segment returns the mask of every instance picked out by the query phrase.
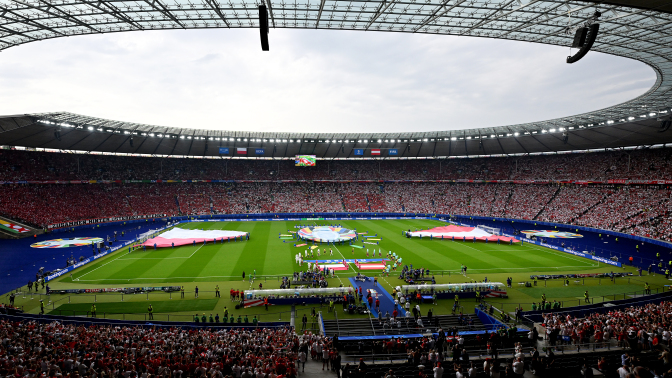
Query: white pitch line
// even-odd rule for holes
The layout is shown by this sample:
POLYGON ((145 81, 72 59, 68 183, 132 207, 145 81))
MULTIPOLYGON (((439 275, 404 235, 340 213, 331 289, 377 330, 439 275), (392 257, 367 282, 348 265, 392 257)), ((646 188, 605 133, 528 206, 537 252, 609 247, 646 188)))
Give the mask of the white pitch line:
POLYGON ((560 254, 555 252, 554 250, 546 247, 540 247, 536 245, 531 245, 532 249, 539 250, 557 256, 580 262, 585 262, 587 267, 588 266, 594 267, 600 265, 590 264, 584 259, 578 257, 574 257, 569 254, 565 253, 560 254))
POLYGON ((187 259, 191 257, 169 257, 167 258, 123 258, 119 260, 158 260, 177 259, 187 259))
MULTIPOLYGON (((584 268, 588 266, 583 265, 585 266, 568 266, 550 267, 546 266, 542 267, 531 267, 509 268, 492 268, 482 269, 470 268, 467 270, 471 272, 476 271, 481 271, 504 270, 510 270, 533 269, 549 269, 572 268, 584 268)), ((460 272, 460 270, 446 270, 443 272, 460 272)))
MULTIPOLYGON (((189 279, 212 278, 240 278, 240 276, 200 276, 196 277, 169 277, 165 278, 155 277, 148 278, 136 277, 130 278, 133 280, 164 280, 185 279, 189 279)), ((92 281, 90 282, 101 281, 123 281, 125 278, 110 278, 106 279, 86 280, 79 280, 85 282, 92 281)), ((273 277, 279 277, 290 276, 294 273, 286 273, 288 274, 276 275, 271 276, 273 277)), ((271 277, 270 275, 266 277, 271 277)))
POLYGON ((90 271, 83 274, 75 279, 75 280, 79 281, 81 277, 83 277, 109 264, 126 255, 127 254, 121 253, 120 256, 119 256, 112 260, 107 262, 96 268, 90 271))
POLYGON ((200 250, 205 244, 202 245, 198 248, 188 257, 186 258, 191 258, 194 254, 200 250))
MULTIPOLYGON (((80 280, 82 276, 83 277, 119 259, 127 255, 122 253, 120 256, 88 272, 87 272, 76 278, 77 281, 98 281, 96 280, 80 280)), ((188 257, 186 258, 189 258, 195 254, 204 245, 202 245, 188 257)), ((124 260, 139 260, 144 258, 140 258, 138 259, 121 259, 124 260)), ((145 258, 148 259, 156 259, 154 258, 145 258)), ((105 280, 103 279, 98 279, 101 280, 105 280)))

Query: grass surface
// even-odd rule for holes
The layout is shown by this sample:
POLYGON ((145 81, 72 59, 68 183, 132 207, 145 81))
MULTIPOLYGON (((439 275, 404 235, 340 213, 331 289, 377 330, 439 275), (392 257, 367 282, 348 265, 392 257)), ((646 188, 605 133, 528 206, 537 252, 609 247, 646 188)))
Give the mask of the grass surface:
MULTIPOLYGON (((98 314, 106 313, 111 314, 118 314, 127 313, 131 314, 138 313, 146 314, 150 303, 156 313, 190 312, 193 313, 197 312, 200 314, 205 311, 209 312, 213 310, 217 303, 217 299, 204 299, 200 300, 193 299, 189 300, 182 300, 142 302, 122 302, 96 303, 96 310, 98 314)), ((66 303, 49 312, 52 314, 59 315, 86 315, 92 308, 90 303, 66 303)))
MULTIPOLYGON (((296 222, 205 222, 180 225, 185 228, 223 229, 250 232, 252 238, 248 241, 177 247, 127 253, 122 252, 83 268, 74 273, 72 282, 68 276, 61 281, 66 282, 108 284, 194 282, 227 280, 242 277, 242 273, 262 275, 290 275, 300 267, 294 262, 294 254, 306 249, 293 247, 294 241, 285 243, 276 235, 294 229, 296 222)), ((382 239, 380 246, 368 245, 354 251, 349 245, 334 246, 334 258, 365 258, 367 249, 382 249, 384 256, 388 250, 395 252, 403 258, 404 262, 433 271, 443 270, 458 272, 462 263, 469 267, 469 272, 487 273, 510 272, 546 272, 556 270, 579 270, 594 269, 598 265, 592 261, 526 243, 525 246, 490 243, 405 238, 401 234, 402 229, 440 226, 442 222, 427 220, 388 220, 384 221, 348 221, 342 223, 345 227, 377 233, 382 239)))
MULTIPOLYGON (((181 224, 182 228, 237 230, 251 233, 249 241, 191 246, 131 252, 123 250, 73 272, 50 283, 52 289, 94 288, 140 286, 180 285, 185 287, 186 299, 178 299, 179 293, 170 294, 159 292, 134 296, 115 294, 51 295, 46 309, 70 309, 88 311, 91 303, 96 302, 99 313, 132 312, 146 313, 148 301, 153 304, 157 321, 164 314, 170 314, 170 319, 189 320, 195 311, 222 313, 225 307, 237 315, 258 314, 260 321, 289 320, 290 306, 271 306, 268 312, 261 307, 236 310, 228 295, 229 289, 248 290, 262 283, 264 288, 279 288, 281 276, 291 276, 293 272, 304 268, 295 263, 293 256, 309 247, 293 248, 294 242, 280 239, 279 235, 294 231, 297 222, 267 221, 263 222, 204 222, 181 224), (214 298, 215 285, 221 288, 223 298, 214 298), (200 299, 194 300, 193 290, 196 285, 200 290, 200 299), (247 279, 255 270, 257 279, 252 283, 247 279), (242 271, 246 272, 246 281, 242 280, 242 271), (111 306, 109 311, 104 311, 104 306, 111 306)), ((332 259, 365 258, 367 250, 393 251, 403 258, 403 263, 431 270, 438 283, 455 283, 488 280, 502 283, 510 276, 515 283, 508 291, 509 299, 493 299, 492 303, 511 312, 519 304, 528 309, 545 293, 548 299, 566 302, 564 306, 577 305, 586 289, 595 302, 613 300, 615 295, 642 290, 647 280, 655 291, 670 282, 659 275, 618 279, 613 283, 608 280, 587 279, 575 284, 573 279, 567 288, 561 280, 540 282, 538 287, 527 288, 517 284, 529 280, 530 274, 548 273, 553 274, 609 272, 618 268, 531 244, 520 245, 409 238, 402 236, 402 230, 425 229, 446 224, 435 220, 351 220, 338 221, 342 226, 382 238, 379 246, 366 245, 360 249, 345 245, 330 246, 335 250, 332 259), (458 274, 462 263, 468 267, 468 275, 458 274)), ((403 284, 393 272, 390 277, 380 277, 380 271, 363 271, 368 276, 379 276, 380 285, 391 292, 393 287, 403 284)), ((347 278, 356 274, 357 270, 352 264, 349 271, 339 271, 336 278, 328 280, 330 286, 349 285, 347 278)), ((17 303, 27 311, 38 312, 40 303, 34 298, 17 297, 17 303)), ((434 308, 435 314, 449 313, 453 301, 440 301, 434 308)), ((472 313, 470 301, 464 301, 465 312, 472 313)), ((299 307, 297 317, 311 308, 299 307)), ((338 319, 353 316, 339 312, 338 319)), ((334 314, 324 314, 326 318, 333 318, 334 314)), ((635 272, 633 268, 624 268, 617 271, 629 270, 635 272)))

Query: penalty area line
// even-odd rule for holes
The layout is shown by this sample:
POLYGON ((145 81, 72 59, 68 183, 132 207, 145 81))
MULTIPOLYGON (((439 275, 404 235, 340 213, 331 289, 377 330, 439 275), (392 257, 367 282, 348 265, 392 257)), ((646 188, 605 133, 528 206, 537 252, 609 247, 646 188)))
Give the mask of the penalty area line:
POLYGON ((586 266, 595 267, 599 267, 599 261, 598 264, 588 263, 588 259, 583 258, 574 256, 570 254, 561 252, 557 252, 551 248, 536 246, 538 245, 531 245, 531 249, 542 251, 551 254, 555 256, 566 258, 570 260, 586 263, 586 266))

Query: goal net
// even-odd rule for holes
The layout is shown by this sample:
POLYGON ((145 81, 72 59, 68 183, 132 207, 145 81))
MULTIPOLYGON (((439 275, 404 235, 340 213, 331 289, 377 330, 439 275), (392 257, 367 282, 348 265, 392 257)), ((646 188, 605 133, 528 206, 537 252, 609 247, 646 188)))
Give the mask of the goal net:
POLYGON ((478 225, 477 228, 488 232, 495 235, 501 235, 501 229, 482 225, 478 225))

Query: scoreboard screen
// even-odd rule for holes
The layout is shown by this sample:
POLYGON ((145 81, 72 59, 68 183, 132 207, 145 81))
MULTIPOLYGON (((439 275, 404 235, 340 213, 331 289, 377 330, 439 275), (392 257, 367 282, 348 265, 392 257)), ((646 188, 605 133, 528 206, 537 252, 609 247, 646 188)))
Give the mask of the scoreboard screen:
POLYGON ((316 165, 316 155, 296 155, 295 160, 295 166, 307 166, 311 167, 316 165))

